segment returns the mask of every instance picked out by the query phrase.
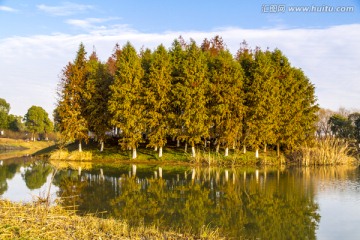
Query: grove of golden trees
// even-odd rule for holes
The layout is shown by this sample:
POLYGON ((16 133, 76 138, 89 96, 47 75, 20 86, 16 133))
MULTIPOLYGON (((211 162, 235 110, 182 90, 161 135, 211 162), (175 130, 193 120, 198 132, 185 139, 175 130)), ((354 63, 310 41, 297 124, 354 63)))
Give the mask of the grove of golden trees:
POLYGON ((56 126, 67 140, 77 140, 81 151, 81 142, 88 139, 89 130, 95 134, 102 147, 108 133, 114 128, 120 129, 119 144, 125 150, 132 150, 133 158, 137 158, 137 149, 140 143, 144 142, 158 150, 161 158, 163 148, 171 138, 191 147, 192 157, 197 156, 196 147, 210 141, 218 152, 223 149, 227 157, 230 148, 253 149, 258 157, 259 148, 265 150, 270 146, 279 149, 290 149, 301 144, 315 136, 318 106, 317 106, 314 86, 300 68, 292 67, 289 61, 280 50, 262 50, 258 48, 252 49, 244 42, 234 57, 227 48, 221 37, 217 36, 210 40, 205 39, 199 47, 193 39, 187 44, 181 37, 175 40, 169 50, 160 44, 155 50, 145 49, 138 53, 129 41, 121 48, 117 44, 112 55, 105 64, 99 60, 94 51, 88 58, 84 45, 80 44, 75 60, 67 65, 63 70, 58 92, 59 97, 54 116, 56 126))

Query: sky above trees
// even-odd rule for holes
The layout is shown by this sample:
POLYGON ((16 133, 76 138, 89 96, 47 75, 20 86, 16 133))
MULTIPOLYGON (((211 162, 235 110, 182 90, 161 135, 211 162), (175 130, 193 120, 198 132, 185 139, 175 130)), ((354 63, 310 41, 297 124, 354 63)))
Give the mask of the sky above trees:
POLYGON ((0 70, 1 74, 0 89, 0 97, 6 99, 11 105, 10 113, 23 116, 31 105, 41 106, 51 114, 55 106, 57 85, 62 68, 70 61, 81 42, 90 50, 95 46, 100 60, 105 61, 111 54, 116 43, 122 46, 129 40, 138 51, 143 46, 154 48, 162 43, 168 49, 171 45, 172 41, 180 35, 186 40, 193 38, 199 45, 204 38, 210 38, 218 34, 222 36, 230 51, 235 54, 244 39, 251 47, 260 46, 263 50, 268 47, 272 50, 278 48, 285 53, 293 65, 301 68, 315 85, 320 106, 335 110, 341 106, 348 108, 360 108, 360 87, 358 83, 360 64, 360 1, 351 0, 339 1, 286 1, 286 5, 276 4, 272 1, 215 1, 147 1, 143 0, 131 1, 62 1, 34 0, 0 1, 0 70), (309 12, 291 12, 292 6, 307 7, 315 7, 309 12), (337 7, 351 7, 347 12, 336 12, 337 7), (333 8, 334 12, 330 12, 329 8, 333 8))

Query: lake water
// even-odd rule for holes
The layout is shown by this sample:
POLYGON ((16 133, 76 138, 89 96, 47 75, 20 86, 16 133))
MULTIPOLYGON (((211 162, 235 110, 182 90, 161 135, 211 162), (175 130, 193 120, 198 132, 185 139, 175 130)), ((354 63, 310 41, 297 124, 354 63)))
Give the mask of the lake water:
POLYGON ((360 168, 303 168, 281 169, 259 168, 238 169, 177 167, 149 165, 133 165, 77 163, 68 164, 52 162, 53 164, 22 158, 0 161, 0 198, 16 201, 27 201, 46 196, 49 191, 53 199, 60 198, 63 205, 72 209, 77 209, 79 214, 94 213, 101 217, 109 217, 125 219, 133 226, 154 225, 162 229, 170 229, 198 233, 203 229, 217 229, 226 237, 232 239, 360 239, 360 168), (54 165, 58 169, 53 177, 54 165))

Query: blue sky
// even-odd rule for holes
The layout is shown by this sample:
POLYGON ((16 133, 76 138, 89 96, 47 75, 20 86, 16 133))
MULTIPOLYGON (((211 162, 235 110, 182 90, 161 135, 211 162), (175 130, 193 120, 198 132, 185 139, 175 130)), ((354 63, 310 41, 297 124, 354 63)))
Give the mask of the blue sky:
POLYGON ((122 45, 128 40, 139 50, 142 46, 154 48, 161 43, 169 47, 174 39, 180 35, 187 39, 193 38, 200 44, 205 37, 210 38, 217 34, 222 36, 230 51, 234 53, 238 50, 240 42, 245 40, 253 47, 258 46, 271 49, 278 48, 288 57, 293 65, 301 68, 315 85, 319 106, 335 110, 341 107, 352 109, 360 109, 360 17, 360 2, 347 0, 273 1, 262 0, 234 1, 186 0, 180 1, 142 0, 126 1, 120 0, 84 1, 14 0, 0 1, 0 98, 5 98, 11 105, 11 114, 24 115, 29 107, 36 105, 44 107, 51 116, 56 100, 56 90, 62 68, 70 61, 74 59, 78 45, 83 41, 89 53, 95 47, 100 58, 105 61, 116 43, 122 45), (312 12, 293 12, 293 7, 303 7, 312 12))

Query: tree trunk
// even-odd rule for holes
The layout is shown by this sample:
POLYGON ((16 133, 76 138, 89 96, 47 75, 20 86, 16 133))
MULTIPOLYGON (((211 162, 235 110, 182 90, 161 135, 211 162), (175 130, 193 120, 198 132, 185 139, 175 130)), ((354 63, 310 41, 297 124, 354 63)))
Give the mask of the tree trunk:
POLYGON ((158 149, 157 145, 156 147, 155 145, 154 151, 157 151, 158 149))
POLYGON ((100 152, 103 152, 104 148, 104 142, 102 139, 100 142, 101 147, 100 145, 100 152))
POLYGON ((192 180, 195 180, 196 172, 196 171, 193 167, 192 172, 192 180))
POLYGON ((185 144, 185 152, 187 152, 187 141, 185 144))
POLYGON ((280 145, 278 142, 277 147, 277 157, 280 157, 280 145))
POLYGON ((177 147, 180 147, 180 141, 181 140, 177 139, 177 147))
POLYGON ((246 151, 246 145, 244 143, 243 148, 243 154, 246 154, 247 149, 246 151))
POLYGON ((78 147, 79 152, 82 152, 82 144, 80 139, 78 147))
POLYGON ((195 146, 192 146, 192 157, 196 157, 195 146))
POLYGON ((136 176, 136 172, 137 166, 136 165, 132 165, 132 176, 136 177, 134 176, 136 176))
POLYGON ((162 178, 162 169, 163 168, 159 167, 159 178, 162 178))
POLYGON ((216 146, 216 153, 219 153, 220 144, 219 142, 216 146))
POLYGON ((163 153, 163 148, 161 147, 159 147, 159 158, 161 158, 163 153))
POLYGON ((225 181, 228 182, 229 177, 228 170, 225 170, 225 181))
POLYGON ((232 147, 234 151, 236 147, 236 141, 233 142, 233 147, 232 147))
POLYGON ((259 149, 257 147, 256 150, 255 154, 256 158, 259 158, 259 149))
POLYGON ((264 153, 268 152, 267 151, 267 144, 265 142, 264 149, 264 153))
POLYGON ((225 157, 229 156, 228 155, 229 148, 227 146, 225 149, 225 157))
POLYGON ((136 159, 137 157, 137 152, 136 148, 133 148, 132 159, 136 159))
POLYGON ((205 138, 204 145, 205 149, 207 146, 207 140, 205 138))

